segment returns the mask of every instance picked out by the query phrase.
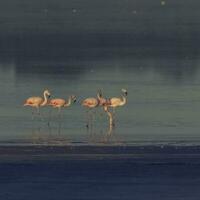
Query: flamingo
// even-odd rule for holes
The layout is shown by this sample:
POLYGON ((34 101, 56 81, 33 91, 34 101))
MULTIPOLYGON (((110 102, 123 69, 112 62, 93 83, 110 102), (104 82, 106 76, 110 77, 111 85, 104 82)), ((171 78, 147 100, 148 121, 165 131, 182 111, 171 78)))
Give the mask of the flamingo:
POLYGON ((60 112, 62 107, 69 107, 71 105, 72 101, 73 103, 76 102, 76 96, 72 95, 70 96, 69 96, 68 100, 63 99, 59 98, 51 99, 48 105, 52 106, 54 108, 58 108, 58 116, 60 119, 60 120, 59 126, 58 131, 60 135, 61 129, 61 119, 60 112))
MULTIPOLYGON (((105 112, 108 114, 109 118, 110 126, 110 130, 114 123, 113 122, 113 118, 112 114, 108 109, 108 107, 110 104, 107 99, 103 98, 102 93, 102 92, 100 89, 97 94, 97 98, 88 98, 83 101, 82 105, 90 109, 100 106, 102 106, 105 112)), ((87 126, 86 124, 87 128, 89 127, 88 123, 87 126)))
MULTIPOLYGON (((99 106, 99 105, 103 105, 102 99, 101 99, 102 97, 101 92, 100 94, 100 90, 97 94, 97 98, 92 97, 86 98, 87 99, 83 100, 82 105, 83 106, 89 109, 87 113, 88 119, 89 117, 89 111, 99 106)), ((89 128, 89 121, 86 125, 87 128, 89 128)))
MULTIPOLYGON (((115 113, 115 108, 121 106, 125 105, 127 102, 127 97, 128 93, 126 89, 122 89, 121 92, 122 90, 122 96, 121 98, 117 97, 114 97, 107 100, 105 104, 104 102, 104 107, 112 107, 113 109, 113 113, 115 113)), ((107 108, 104 108, 104 111, 108 113, 107 110, 107 108)), ((114 126, 114 119, 112 123, 114 126)))
POLYGON ((125 105, 127 102, 127 97, 128 93, 126 89, 122 89, 121 92, 122 90, 122 97, 120 98, 114 97, 107 100, 106 105, 113 108, 114 109, 117 107, 125 105))
POLYGON ((51 99, 48 105, 52 106, 54 108, 58 108, 60 113, 61 108, 64 107, 68 107, 70 106, 72 102, 76 102, 76 96, 72 95, 70 96, 69 96, 68 100, 62 99, 61 98, 51 99))
POLYGON ((109 118, 109 129, 108 134, 111 135, 113 126, 114 124, 113 120, 113 116, 111 112, 109 111, 108 106, 109 103, 107 99, 103 97, 102 92, 100 89, 97 94, 97 98, 99 102, 98 106, 102 106, 104 111, 106 112, 109 118))
POLYGON ((27 99, 26 100, 24 104, 24 106, 30 106, 37 109, 37 112, 40 116, 40 112, 39 108, 43 106, 47 105, 48 101, 48 99, 50 96, 50 92, 48 90, 44 90, 43 94, 44 98, 38 96, 30 97, 27 99))
POLYGON ((99 106, 102 106, 104 111, 106 112, 109 118, 109 126, 110 124, 109 129, 109 134, 111 133, 114 122, 113 124, 113 116, 111 112, 109 111, 108 106, 109 105, 110 105, 108 100, 105 98, 103 98, 102 92, 100 89, 97 95, 97 97, 99 101, 99 106))
POLYGON ((100 89, 98 93, 97 92, 97 97, 99 101, 99 102, 98 106, 102 106, 104 111, 108 114, 109 118, 111 117, 110 114, 111 114, 108 109, 107 106, 108 108, 108 103, 109 103, 107 99, 103 97, 102 92, 100 89))

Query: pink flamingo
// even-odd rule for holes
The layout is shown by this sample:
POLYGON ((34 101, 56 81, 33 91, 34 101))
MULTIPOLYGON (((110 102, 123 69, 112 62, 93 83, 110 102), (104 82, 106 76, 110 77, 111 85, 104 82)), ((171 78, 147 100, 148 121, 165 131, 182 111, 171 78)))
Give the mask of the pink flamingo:
MULTIPOLYGON (((98 91, 97 96, 97 98, 92 97, 88 98, 87 97, 84 101, 83 99, 82 106, 83 106, 89 109, 87 112, 87 115, 88 121, 86 125, 87 128, 89 128, 89 112, 93 109, 99 106, 104 104, 102 97, 102 95, 100 91, 98 91)), ((92 119, 92 116, 91 117, 92 119)))
POLYGON ((59 98, 51 99, 48 105, 52 106, 54 108, 58 108, 58 109, 60 113, 61 108, 64 107, 68 107, 70 106, 72 102, 76 102, 76 96, 72 95, 68 98, 68 100, 63 99, 59 98))
POLYGON ((115 97, 111 98, 106 101, 106 105, 113 108, 113 112, 114 111, 116 107, 122 106, 126 104, 127 102, 127 96, 128 94, 126 89, 122 89, 121 92, 122 90, 122 94, 121 98, 117 97, 115 97))
MULTIPOLYGON (((48 99, 50 96, 50 92, 48 90, 44 90, 43 94, 44 98, 38 96, 30 97, 27 99, 26 100, 24 104, 24 106, 30 106, 37 109, 38 116, 39 114, 40 116, 40 112, 39 108, 43 106, 47 105, 48 101, 48 99)), ((32 113, 33 115, 33 112, 32 113)))
POLYGON ((62 107, 69 107, 71 105, 72 101, 73 103, 76 102, 76 96, 72 95, 70 96, 69 96, 68 100, 63 99, 59 98, 51 99, 48 105, 52 106, 54 108, 58 108, 58 116, 60 119, 60 120, 59 126, 58 131, 60 135, 61 129, 61 119, 60 112, 62 107))
MULTIPOLYGON (((105 104, 104 102, 104 106, 107 107, 112 107, 113 109, 113 114, 115 114, 115 108, 121 106, 125 105, 127 102, 127 97, 128 93, 126 89, 122 89, 121 92, 122 90, 122 94, 121 98, 117 97, 114 97, 107 100, 105 104)), ((109 116, 110 114, 108 112, 108 108, 104 108, 104 111, 108 113, 109 116)), ((114 125, 114 119, 111 120, 110 118, 111 121, 109 121, 113 123, 111 124, 114 125)))

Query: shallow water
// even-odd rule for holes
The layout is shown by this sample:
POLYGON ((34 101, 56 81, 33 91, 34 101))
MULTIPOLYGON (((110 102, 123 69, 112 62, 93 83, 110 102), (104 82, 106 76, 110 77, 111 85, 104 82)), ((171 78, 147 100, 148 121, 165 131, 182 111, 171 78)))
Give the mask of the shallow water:
POLYGON ((200 165, 200 74, 199 45, 200 37, 199 20, 200 16, 198 0, 183 1, 115 0, 106 1, 92 0, 56 0, 41 1, 8 0, 0 2, 0 95, 0 199, 16 200, 39 199, 51 200, 58 199, 114 199, 195 200, 199 199, 200 165), (109 136, 107 115, 99 109, 96 110, 96 115, 92 129, 88 130, 85 125, 85 109, 80 106, 80 102, 87 97, 95 97, 98 89, 102 89, 104 97, 121 96, 121 88, 126 88, 128 92, 128 101, 126 105, 116 110, 116 127, 109 136), (41 108, 41 117, 32 118, 32 109, 22 106, 26 98, 30 96, 40 96, 46 88, 50 89, 53 98, 57 97, 66 98, 72 94, 76 95, 78 101, 68 109, 63 109, 60 121, 57 111, 47 107, 41 108))
POLYGON ((102 142, 137 143, 199 143, 200 99, 199 35, 199 18, 198 1, 153 1, 141 0, 95 1, 67 1, 59 0, 55 3, 54 1, 37 1, 10 0, 1 3, 0 10, 1 21, 0 32, 0 91, 1 95, 0 104, 0 142, 59 143, 77 142, 94 143, 102 142), (116 127, 111 138, 107 138, 108 130, 108 120, 104 113, 97 115, 95 121, 93 129, 88 131, 85 127, 85 110, 80 106, 80 102, 86 97, 95 96, 98 89, 102 89, 104 97, 121 96, 121 88, 126 88, 128 92, 128 104, 116 110, 116 127), (67 98, 71 93, 77 96, 78 102, 62 112, 60 132, 57 111, 49 108, 41 108, 43 121, 39 118, 32 120, 31 114, 32 110, 22 106, 27 97, 41 95, 46 87, 50 90, 53 97, 67 98), (50 115, 51 111, 50 127, 46 126, 50 115))
POLYGON ((146 143, 144 142, 152 143, 161 142, 168 143, 172 142, 199 143, 200 139, 199 131, 200 107, 199 99, 200 79, 199 60, 195 57, 168 56, 166 57, 161 53, 159 57, 153 56, 145 57, 144 51, 141 57, 134 54, 129 56, 116 56, 113 49, 102 49, 94 50, 89 48, 85 50, 91 55, 96 53, 96 55, 83 57, 80 56, 75 59, 75 53, 71 58, 51 59, 47 60, 36 57, 15 57, 1 62, 0 67, 0 90, 1 94, 0 109, 0 124, 1 128, 0 137, 0 142, 29 142, 37 143, 88 142, 95 143, 108 141, 108 120, 105 114, 101 109, 97 109, 93 129, 88 131, 85 126, 85 109, 80 104, 83 99, 87 97, 95 97, 98 89, 102 89, 104 97, 121 96, 121 88, 128 89, 128 101, 126 105, 120 108, 116 109, 116 127, 110 140, 113 142, 132 143, 137 142, 146 143), (23 107, 24 100, 30 96, 40 96, 45 88, 50 89, 52 97, 57 97, 66 98, 72 94, 76 95, 78 101, 70 107, 62 110, 61 117, 61 127, 59 132, 59 122, 57 110, 47 107, 41 108, 42 120, 37 115, 33 121, 31 114, 32 109, 27 107, 23 107), (114 55, 106 57, 107 52, 114 55), (46 126, 48 121, 50 121, 50 127, 46 126))

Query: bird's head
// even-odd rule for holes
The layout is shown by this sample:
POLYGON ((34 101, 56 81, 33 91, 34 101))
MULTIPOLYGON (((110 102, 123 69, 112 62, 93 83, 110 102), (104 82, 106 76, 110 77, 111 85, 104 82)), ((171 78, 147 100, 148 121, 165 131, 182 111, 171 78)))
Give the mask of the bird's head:
POLYGON ((100 88, 97 93, 97 97, 100 98, 102 98, 103 94, 102 96, 102 90, 100 88))
POLYGON ((123 89, 120 90, 125 94, 126 97, 128 94, 127 90, 123 88, 123 89))
POLYGON ((76 100, 77 100, 75 95, 71 95, 71 99, 75 104, 76 100))
POLYGON ((44 95, 48 95, 47 96, 49 99, 51 95, 49 91, 49 90, 46 89, 44 92, 44 95))

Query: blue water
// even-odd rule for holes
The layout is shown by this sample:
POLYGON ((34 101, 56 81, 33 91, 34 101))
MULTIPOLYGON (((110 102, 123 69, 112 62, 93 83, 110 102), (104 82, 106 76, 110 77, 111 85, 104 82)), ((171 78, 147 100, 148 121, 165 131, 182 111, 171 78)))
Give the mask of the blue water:
POLYGON ((0 38, 0 91, 1 95, 0 104, 0 143, 71 143, 75 142, 94 143, 105 141, 108 133, 108 120, 106 115, 97 109, 97 113, 92 131, 85 128, 85 111, 79 104, 85 98, 95 96, 98 89, 102 89, 104 97, 121 96, 121 88, 126 88, 128 92, 128 104, 116 110, 116 127, 113 142, 126 143, 172 143, 176 142, 191 143, 199 143, 199 126, 200 112, 199 95, 200 85, 199 50, 199 2, 195 0, 189 2, 185 1, 151 1, 144 0, 128 1, 89 1, 67 1, 59 0, 55 3, 54 1, 32 1, 26 2, 24 0, 0 2, 1 31, 0 38), (52 97, 65 98, 72 94, 77 96, 77 103, 62 112, 60 129, 56 110, 45 108, 41 109, 43 121, 38 118, 32 120, 31 114, 32 110, 22 106, 26 98, 30 96, 40 96, 47 87, 52 92, 52 97), (50 127, 46 126, 50 119, 50 127))
POLYGON ((43 199, 47 200, 78 199, 99 199, 176 200, 199 200, 200 194, 199 190, 200 176, 199 170, 200 118, 200 111, 199 22, 199 2, 195 0, 187 1, 164 1, 130 0, 100 1, 96 0, 40 1, 8 0, 0 2, 0 115, 0 199, 6 200, 43 199), (95 97, 98 89, 102 90, 104 96, 108 98, 121 95, 121 88, 126 88, 128 92, 127 104, 120 108, 116 109, 116 126, 110 135, 107 116, 101 109, 97 109, 92 129, 86 129, 85 110, 80 104, 83 99, 89 97, 95 97), (72 94, 77 96, 77 102, 69 108, 62 110, 60 120, 56 111, 48 107, 41 108, 41 117, 32 118, 32 109, 22 106, 26 98, 30 96, 41 96, 45 88, 50 90, 52 97, 65 98, 72 94), (56 146, 62 150, 56 151, 56 146))
POLYGON ((109 159, 75 160, 67 159, 69 160, 41 161, 25 161, 6 163, 6 162, 0 165, 0 190, 1 192, 0 197, 3 199, 18 199, 22 200, 27 199, 44 199, 46 200, 65 199, 124 199, 128 200, 133 198, 140 200, 147 199, 182 200, 198 200, 200 195, 199 188, 200 175, 199 172, 199 164, 190 163, 174 164, 154 164, 150 162, 145 164, 143 163, 136 163, 134 159, 109 159))

